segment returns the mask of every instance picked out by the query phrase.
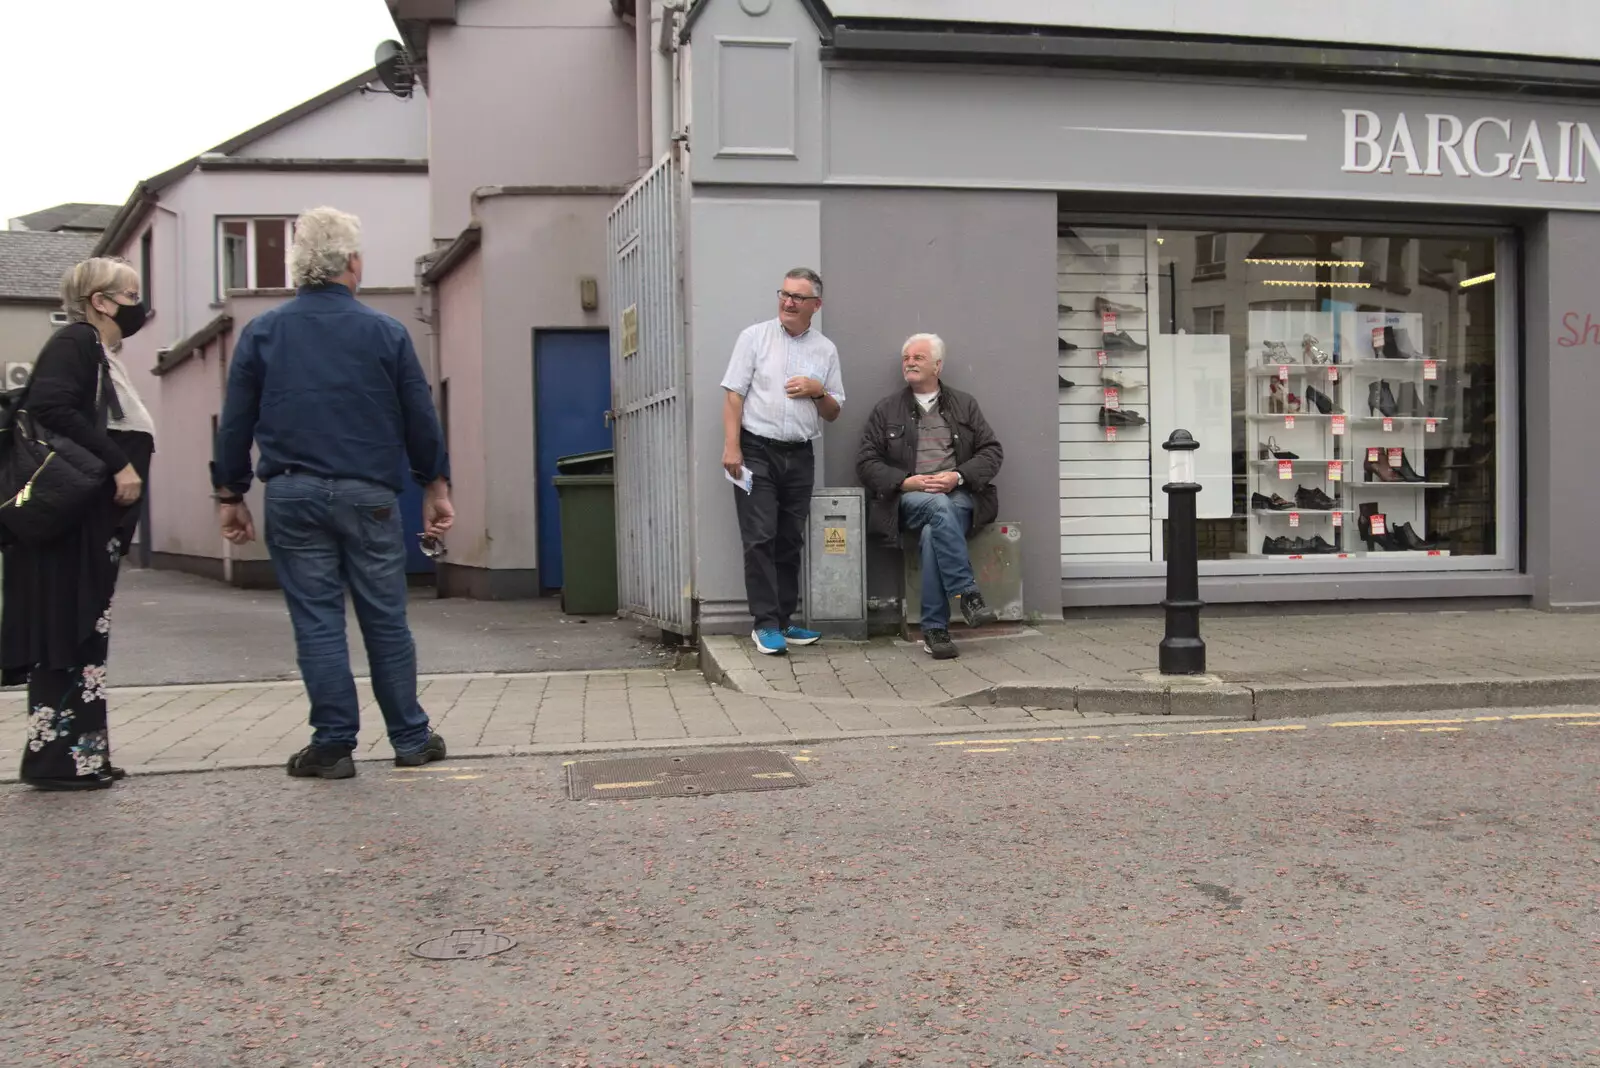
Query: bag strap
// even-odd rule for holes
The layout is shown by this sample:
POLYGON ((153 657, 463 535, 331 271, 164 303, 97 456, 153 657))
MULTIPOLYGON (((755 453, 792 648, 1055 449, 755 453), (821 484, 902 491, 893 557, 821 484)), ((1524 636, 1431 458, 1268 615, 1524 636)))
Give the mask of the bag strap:
POLYGON ((124 418, 124 412, 117 396, 111 370, 109 357, 102 346, 96 392, 96 426, 103 432, 107 429, 110 418, 120 421, 124 418))

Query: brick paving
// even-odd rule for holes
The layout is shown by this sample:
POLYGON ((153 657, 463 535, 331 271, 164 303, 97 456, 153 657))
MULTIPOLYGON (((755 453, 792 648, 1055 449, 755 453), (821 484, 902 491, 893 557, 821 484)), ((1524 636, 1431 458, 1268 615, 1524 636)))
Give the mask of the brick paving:
MULTIPOLYGON (((1596 650, 1600 648, 1600 614, 1553 614, 1512 608, 1487 611, 1267 613, 1204 618, 1209 673, 1220 683, 1265 686, 1317 684, 1460 682, 1465 679, 1507 681, 1597 675, 1596 650)), ((1068 687, 1126 687, 1150 682, 1164 625, 1159 617, 1083 619, 1031 628, 1008 624, 974 634, 952 629, 962 657, 954 661, 932 662, 917 645, 884 638, 866 644, 826 642, 778 658, 756 655, 747 638, 707 638, 706 646, 726 684, 748 693, 871 700, 894 698, 919 702, 955 701, 997 684, 1052 684, 1068 687)))

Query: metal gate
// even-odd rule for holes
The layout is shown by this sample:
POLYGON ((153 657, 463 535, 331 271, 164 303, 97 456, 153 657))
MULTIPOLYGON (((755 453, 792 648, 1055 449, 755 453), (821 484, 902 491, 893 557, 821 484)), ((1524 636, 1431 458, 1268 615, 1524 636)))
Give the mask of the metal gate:
POLYGON ((677 220, 680 180, 670 154, 635 184, 609 215, 612 410, 615 432, 619 612, 679 635, 692 635, 692 601, 689 420, 686 356, 684 350, 677 220))

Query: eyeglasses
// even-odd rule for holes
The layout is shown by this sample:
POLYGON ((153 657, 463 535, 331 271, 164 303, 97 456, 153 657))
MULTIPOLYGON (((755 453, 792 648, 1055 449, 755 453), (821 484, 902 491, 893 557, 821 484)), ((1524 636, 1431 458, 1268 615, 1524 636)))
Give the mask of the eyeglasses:
POLYGON ((776 291, 779 298, 780 302, 785 303, 802 304, 806 302, 818 299, 817 297, 810 295, 794 293, 781 289, 776 291))
POLYGON ((442 540, 435 536, 427 533, 420 533, 419 538, 419 546, 422 553, 430 559, 437 559, 447 554, 447 549, 442 540))

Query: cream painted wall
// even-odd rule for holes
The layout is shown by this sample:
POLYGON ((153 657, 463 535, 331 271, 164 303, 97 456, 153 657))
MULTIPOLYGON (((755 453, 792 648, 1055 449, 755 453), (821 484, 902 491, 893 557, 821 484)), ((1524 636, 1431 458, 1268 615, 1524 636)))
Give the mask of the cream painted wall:
POLYGON ((438 288, 441 379, 449 382, 449 449, 452 466, 452 497, 457 517, 449 539, 450 563, 480 568, 489 566, 489 544, 487 522, 487 483, 485 466, 484 387, 484 311, 482 295, 482 260, 476 252, 441 282, 438 288))

